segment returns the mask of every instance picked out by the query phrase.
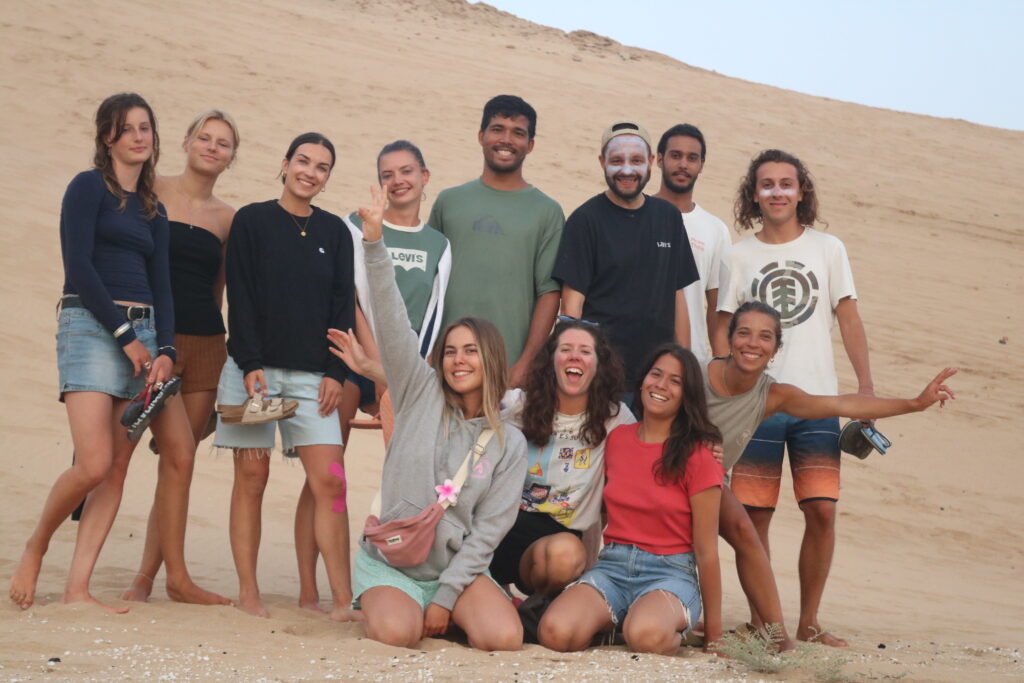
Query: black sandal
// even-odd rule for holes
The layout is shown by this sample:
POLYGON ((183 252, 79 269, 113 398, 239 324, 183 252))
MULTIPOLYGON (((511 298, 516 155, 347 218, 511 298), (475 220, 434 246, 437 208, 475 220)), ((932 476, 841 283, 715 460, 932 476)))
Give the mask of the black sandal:
POLYGON ((133 442, 137 442, 154 418, 162 409, 166 401, 180 390, 181 377, 174 377, 160 384, 147 386, 126 408, 120 420, 121 424, 128 428, 127 437, 133 442))

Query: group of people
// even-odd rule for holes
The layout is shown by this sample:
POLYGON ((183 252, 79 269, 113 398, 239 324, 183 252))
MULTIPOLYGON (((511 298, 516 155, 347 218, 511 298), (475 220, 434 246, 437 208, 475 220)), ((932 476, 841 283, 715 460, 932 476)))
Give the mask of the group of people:
POLYGON ((217 419, 214 445, 235 452, 228 535, 239 580, 238 608, 266 617, 257 579, 263 497, 278 429, 283 451, 299 458, 306 476, 294 514, 300 606, 322 611, 315 570, 322 556, 332 594, 331 619, 363 621, 368 637, 406 648, 457 625, 476 649, 517 650, 525 639, 521 611, 534 610, 538 642, 561 652, 586 648, 601 634, 617 631, 633 650, 669 654, 701 620, 707 650, 722 637, 718 535, 732 546, 755 628, 775 623, 779 649, 792 648, 768 555, 768 533, 787 449, 796 493, 807 524, 799 558, 801 602, 796 638, 845 645, 819 625, 818 611, 832 559, 839 484, 838 415, 866 420, 917 411, 952 397, 946 368, 914 399, 875 398, 866 340, 846 251, 839 239, 819 231, 814 181, 798 158, 776 149, 756 155, 736 194, 736 222, 756 232, 733 247, 727 228, 692 199, 708 151, 702 131, 687 123, 671 127, 654 146, 644 126, 628 119, 611 124, 600 137, 599 160, 608 188, 565 217, 558 203, 524 180, 523 165, 535 144, 537 112, 519 96, 499 95, 485 103, 478 136, 485 164, 479 178, 439 193, 426 223, 419 216, 430 174, 420 149, 403 139, 381 148, 369 203, 342 218, 311 203, 326 188, 337 158, 333 144, 317 132, 296 136, 280 163, 281 197, 234 210, 214 195, 217 179, 234 161, 241 138, 232 117, 215 109, 197 116, 184 136, 185 168, 178 176, 158 176, 159 138, 152 108, 136 93, 107 97, 97 111, 94 168, 73 178, 65 194, 59 225, 66 277, 56 333, 59 381, 74 444, 73 464, 57 478, 10 583, 10 598, 24 609, 32 604, 41 563, 54 531, 86 499, 63 600, 100 602, 89 593, 89 579, 117 512, 132 449, 119 417, 137 394, 179 375, 182 384, 151 423, 160 469, 140 570, 121 598, 146 601, 162 564, 169 598, 201 605, 232 602, 192 583, 184 558, 188 497, 196 446, 206 435, 214 405, 235 406, 266 396, 268 412, 297 401, 293 417, 250 424, 217 419), (343 450, 357 407, 380 413, 387 445, 380 490, 355 558, 351 559, 343 450), (401 561, 369 529, 409 519, 433 527, 418 560, 401 561), (838 395, 830 335, 836 318, 859 385, 856 394, 838 395), (662 171, 658 194, 643 194, 655 165, 662 171), (517 609, 510 587, 529 597, 517 609), (220 313, 226 289, 228 329, 220 313))

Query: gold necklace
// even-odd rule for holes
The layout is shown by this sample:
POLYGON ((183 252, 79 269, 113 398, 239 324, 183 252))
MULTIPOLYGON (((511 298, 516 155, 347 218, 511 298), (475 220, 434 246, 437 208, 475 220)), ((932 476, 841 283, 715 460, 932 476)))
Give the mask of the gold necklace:
POLYGON ((305 224, 301 225, 300 224, 295 216, 282 206, 281 207, 289 216, 299 231, 301 237, 307 237, 307 228, 313 214, 312 209, 310 214, 306 217, 305 224))

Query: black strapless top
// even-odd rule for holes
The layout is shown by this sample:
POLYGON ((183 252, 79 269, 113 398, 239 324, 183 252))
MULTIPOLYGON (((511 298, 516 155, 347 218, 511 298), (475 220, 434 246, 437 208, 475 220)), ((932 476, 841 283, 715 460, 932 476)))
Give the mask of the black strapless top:
POLYGON ((198 335, 222 334, 226 331, 221 313, 216 304, 213 292, 214 283, 222 262, 222 244, 216 235, 206 229, 177 221, 169 221, 170 233, 170 275, 175 314, 175 333, 198 335))

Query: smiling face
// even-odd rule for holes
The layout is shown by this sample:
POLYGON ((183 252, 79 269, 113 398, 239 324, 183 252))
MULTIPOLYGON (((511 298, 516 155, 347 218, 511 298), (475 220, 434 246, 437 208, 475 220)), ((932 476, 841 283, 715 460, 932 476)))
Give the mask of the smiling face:
POLYGON ((645 418, 649 416, 660 418, 673 419, 681 408, 684 388, 684 377, 682 363, 671 354, 666 353, 658 357, 644 378, 641 385, 641 398, 645 418))
POLYGON ((640 195, 650 178, 653 158, 645 141, 637 135, 618 135, 608 142, 600 159, 608 187, 614 196, 625 202, 629 202, 640 195))
POLYGON ((494 115, 484 130, 478 132, 478 140, 482 148, 486 166, 495 173, 503 174, 514 173, 519 171, 526 157, 533 149, 534 141, 529 136, 529 120, 523 114, 512 118, 494 115))
POLYGON ((756 174, 756 181, 754 189, 754 201, 760 208, 763 220, 779 225, 796 220, 798 204, 803 198, 796 167, 790 163, 780 162, 765 162, 758 167, 756 174))
POLYGON ((209 118, 194 135, 184 138, 183 147, 187 155, 187 163, 190 169, 204 175, 219 175, 231 163, 235 155, 235 139, 233 130, 224 120, 209 118))
POLYGON ((302 201, 308 202, 323 188, 330 176, 331 169, 334 162, 333 155, 327 147, 314 143, 304 143, 297 148, 290 159, 286 158, 282 162, 281 170, 285 183, 285 193, 290 194, 302 201))
POLYGON ((483 380, 483 366, 477 340, 470 328, 462 325, 451 329, 444 341, 442 365, 444 379, 453 391, 463 396, 476 392, 482 392, 483 380))
POLYGON ((767 314, 755 311, 748 311, 737 317, 734 331, 729 338, 730 356, 738 368, 744 371, 758 373, 763 372, 778 350, 780 344, 778 320, 767 314))
POLYGON ((560 399, 574 398, 586 396, 597 373, 598 362, 594 338, 589 332, 576 328, 569 328, 560 335, 553 355, 553 362, 558 392, 560 399))
POLYGON ((399 150, 382 155, 378 163, 379 180, 388 193, 388 199, 392 207, 399 208, 419 204, 425 187, 429 180, 429 171, 421 167, 419 162, 413 153, 407 150, 399 150))
POLYGON ((107 143, 111 158, 118 164, 127 165, 139 165, 145 163, 153 155, 154 141, 153 126, 146 108, 140 107, 134 107, 127 112, 124 123, 120 131, 120 137, 115 138, 117 134, 112 131, 107 137, 107 143))
POLYGON ((658 156, 658 165, 661 170, 664 186, 675 193, 684 194, 691 192, 705 164, 701 156, 702 151, 700 141, 692 136, 677 135, 670 138, 667 142, 664 154, 658 156))

